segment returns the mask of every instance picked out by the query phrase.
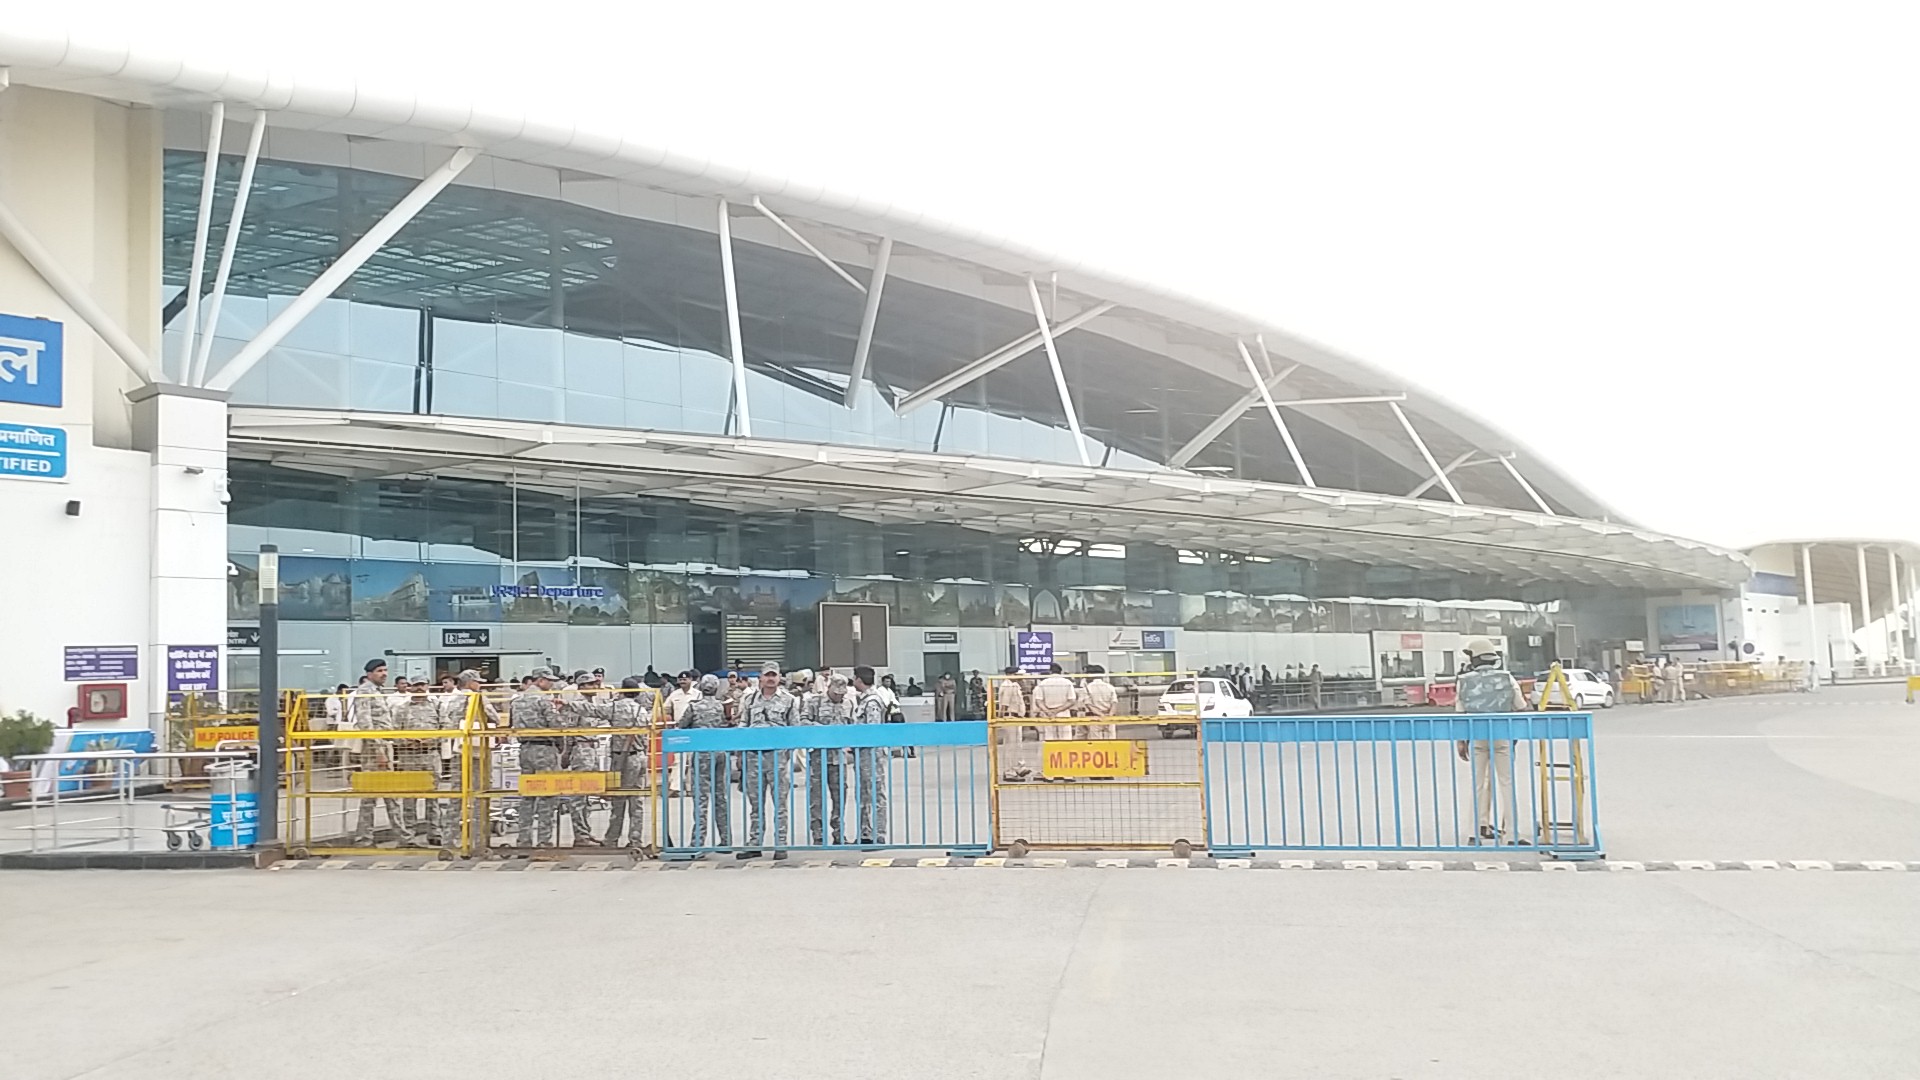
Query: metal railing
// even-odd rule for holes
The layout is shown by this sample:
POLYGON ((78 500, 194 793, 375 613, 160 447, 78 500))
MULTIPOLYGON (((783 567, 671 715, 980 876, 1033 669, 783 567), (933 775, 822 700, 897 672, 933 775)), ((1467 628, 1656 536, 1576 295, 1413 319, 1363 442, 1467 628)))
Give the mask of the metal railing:
POLYGON ((1591 714, 1562 712, 1476 715, 1293 717, 1207 720, 1202 733, 1208 846, 1217 854, 1273 850, 1467 851, 1502 845, 1528 848, 1563 857, 1597 856, 1601 852, 1591 714))
MULTIPOLYGON (((26 823, 12 828, 27 835, 27 850, 35 854, 103 846, 128 851, 251 845, 216 843, 215 798, 176 790, 187 778, 183 767, 194 762, 205 764, 251 764, 255 755, 248 750, 216 749, 201 751, 85 751, 21 756, 18 761, 33 767, 26 823)), ((224 793, 235 813, 240 794, 231 782, 224 793)), ((245 796, 252 798, 251 777, 245 781, 245 796)))

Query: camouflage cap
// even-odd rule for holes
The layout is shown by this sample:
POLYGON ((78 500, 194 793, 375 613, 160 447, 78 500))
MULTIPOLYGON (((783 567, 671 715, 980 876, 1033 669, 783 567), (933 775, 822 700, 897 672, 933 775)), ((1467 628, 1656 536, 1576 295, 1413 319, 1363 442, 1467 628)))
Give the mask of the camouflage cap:
POLYGON ((550 681, 555 678, 554 673, 549 669, 545 667, 538 667, 531 672, 529 677, 536 680, 545 680, 550 681))
POLYGON ((483 678, 479 672, 473 669, 464 669, 455 676, 456 683, 482 682, 483 678))

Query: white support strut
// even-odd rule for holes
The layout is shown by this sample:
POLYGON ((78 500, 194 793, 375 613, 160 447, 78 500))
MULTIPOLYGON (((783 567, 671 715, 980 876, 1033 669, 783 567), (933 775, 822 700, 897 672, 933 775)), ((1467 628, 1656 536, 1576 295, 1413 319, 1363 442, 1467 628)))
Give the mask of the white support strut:
POLYGON ((724 295, 733 375, 735 434, 748 438, 752 437, 751 417, 747 397, 747 380, 735 274, 729 204, 724 196, 717 201, 718 222, 724 295))
POLYGON ((353 245, 340 256, 234 356, 207 380, 207 388, 228 391, 310 314, 338 289, 463 171, 480 154, 479 148, 464 146, 455 150, 448 161, 426 176, 353 245))
POLYGON ((1529 497, 1543 514, 1557 517, 1556 513, 1518 469, 1514 463, 1511 454, 1500 455, 1499 460, 1509 474, 1529 497))
MULTIPOLYGON (((224 129, 224 102, 216 100, 211 107, 209 132, 186 292, 182 340, 178 353, 178 379, 183 382, 190 382, 190 369, 198 328, 200 293, 203 277, 203 265, 214 201, 220 148, 224 129)), ((162 366, 166 363, 163 349, 162 366)))
POLYGON ((877 254, 862 314, 850 375, 843 402, 845 407, 852 408, 855 404, 860 386, 865 377, 877 317, 893 248, 892 237, 882 237, 877 254))
POLYGON ((1454 503, 1462 505, 1464 501, 1450 479, 1441 468, 1424 442, 1418 434, 1404 410, 1397 401, 1389 401, 1389 406, 1427 465, 1454 503))
POLYGON ((1276 404, 1266 380, 1261 374, 1243 340, 1236 338, 1235 345, 1269 415, 1289 454, 1298 476, 1306 487, 1312 488, 1316 485, 1297 445, 1276 404))
POLYGON ((868 292, 868 287, 862 284, 835 261, 810 242, 787 222, 763 204, 757 195, 752 198, 751 203, 754 209, 771 221, 818 260, 861 293, 868 292))
POLYGON ((233 259, 235 255, 266 126, 266 111, 256 111, 250 132, 248 145, 216 273, 214 286, 208 302, 205 329, 193 354, 192 363, 186 377, 186 385, 199 386, 203 384, 214 338, 216 334, 227 288, 233 259))
POLYGON ((1027 284, 1033 310, 1058 394, 1082 465, 1091 467, 1091 460, 1064 374, 1046 312, 1035 281, 1029 276, 1027 284))
POLYGON ((4 203, 0 201, 0 232, 44 281, 107 345, 116 356, 145 384, 171 382, 163 370, 156 370, 146 354, 70 274, 60 266, 51 253, 25 226, 4 203))
MULTIPOLYGON (((1178 450, 1169 457, 1167 464, 1173 468, 1183 468, 1244 414, 1256 402, 1262 399, 1257 387, 1248 391, 1237 401, 1217 417, 1178 450)), ((1295 363, 1263 383, 1270 391, 1300 369, 1301 365, 1295 363)))
MULTIPOLYGON (((969 363, 928 385, 901 397, 896 403, 896 412, 903 414, 945 396, 1040 347, 1042 343, 1041 334, 1037 329, 969 363)), ((1110 302, 1102 302, 1076 315, 1051 325, 1051 334, 1056 339, 1118 306, 1110 302)))

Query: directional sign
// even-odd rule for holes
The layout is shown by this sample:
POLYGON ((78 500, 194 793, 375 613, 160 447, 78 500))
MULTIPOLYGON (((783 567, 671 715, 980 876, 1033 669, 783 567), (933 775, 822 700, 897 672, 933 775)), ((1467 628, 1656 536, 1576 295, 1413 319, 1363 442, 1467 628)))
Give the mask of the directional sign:
POLYGON ((0 424, 0 478, 17 478, 51 480, 65 480, 67 473, 67 433, 64 428, 42 425, 0 424))
POLYGON ((63 400, 63 337, 61 324, 50 320, 0 314, 0 402, 60 408, 63 400))
POLYGON ((1016 635, 1016 664, 1024 674, 1047 674, 1055 660, 1053 632, 1019 631, 1016 635))

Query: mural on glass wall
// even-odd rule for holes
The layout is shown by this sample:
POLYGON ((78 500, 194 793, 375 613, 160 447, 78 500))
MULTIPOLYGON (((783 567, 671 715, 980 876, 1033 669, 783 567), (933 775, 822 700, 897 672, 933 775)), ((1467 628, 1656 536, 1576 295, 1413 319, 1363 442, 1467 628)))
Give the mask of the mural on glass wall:
POLYGON ((434 622, 501 622, 501 603, 494 589, 500 582, 500 568, 498 563, 432 563, 427 565, 428 619, 434 622))
POLYGON ((361 559, 350 561, 352 618, 376 621, 427 621, 429 606, 429 590, 424 563, 361 559))

